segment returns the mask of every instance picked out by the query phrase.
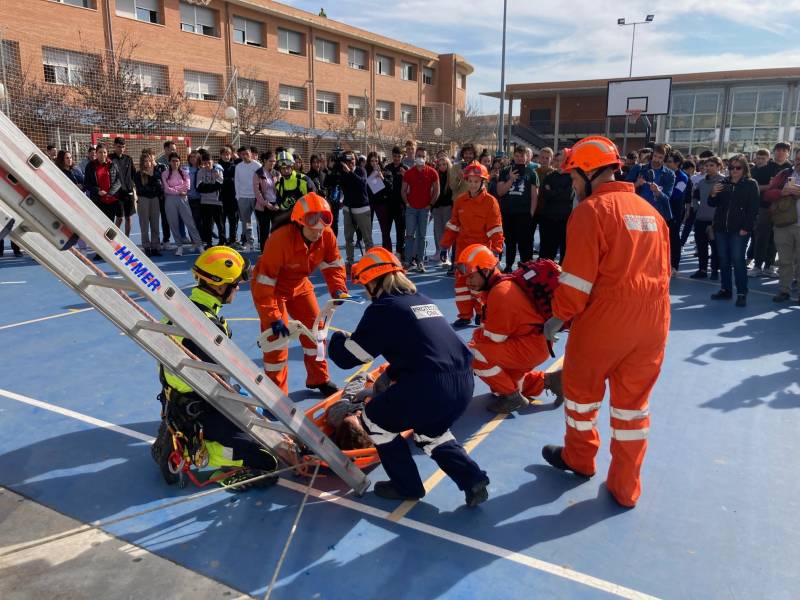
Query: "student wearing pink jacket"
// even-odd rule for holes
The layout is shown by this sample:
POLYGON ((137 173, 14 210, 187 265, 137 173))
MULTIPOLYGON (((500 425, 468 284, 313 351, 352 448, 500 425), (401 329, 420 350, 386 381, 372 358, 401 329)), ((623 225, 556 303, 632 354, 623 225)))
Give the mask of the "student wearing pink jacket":
POLYGON ((161 176, 165 199, 165 207, 170 230, 176 241, 176 246, 175 256, 183 256, 183 247, 178 222, 183 221, 189 233, 193 246, 192 251, 202 252, 202 242, 197 228, 194 222, 189 204, 187 195, 190 188, 190 181, 188 169, 181 167, 181 161, 179 155, 173 152, 168 157, 169 167, 162 172, 161 176))

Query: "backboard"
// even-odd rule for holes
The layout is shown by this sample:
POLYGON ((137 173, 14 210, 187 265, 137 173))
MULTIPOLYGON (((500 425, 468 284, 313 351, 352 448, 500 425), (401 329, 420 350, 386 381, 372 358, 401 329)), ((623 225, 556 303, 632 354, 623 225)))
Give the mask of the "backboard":
POLYGON ((669 114, 670 105, 672 77, 659 78, 609 81, 607 92, 607 117, 625 117, 633 110, 638 110, 647 115, 669 114))

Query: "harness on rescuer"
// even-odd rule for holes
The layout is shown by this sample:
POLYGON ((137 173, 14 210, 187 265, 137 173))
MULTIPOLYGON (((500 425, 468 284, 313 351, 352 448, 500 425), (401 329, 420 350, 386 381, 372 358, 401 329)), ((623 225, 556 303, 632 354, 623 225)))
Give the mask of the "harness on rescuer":
MULTIPOLYGON (((527 296, 533 304, 536 310, 545 322, 553 316, 552 307, 552 302, 555 290, 559 287, 560 265, 549 259, 538 259, 518 264, 520 266, 509 274, 500 275, 492 279, 489 283, 489 288, 502 281, 510 280, 516 284, 527 296)), ((548 348, 551 356, 555 357, 552 342, 548 341, 548 348)), ((537 327, 539 334, 543 333, 543 325, 537 327)))

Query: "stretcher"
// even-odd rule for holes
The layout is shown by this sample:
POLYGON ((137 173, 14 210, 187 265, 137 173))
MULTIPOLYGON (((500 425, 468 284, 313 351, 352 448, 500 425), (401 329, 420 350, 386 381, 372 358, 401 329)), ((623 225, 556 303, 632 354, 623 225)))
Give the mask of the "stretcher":
MULTIPOLYGON (((305 416, 310 420, 327 436, 331 436, 334 432, 334 428, 328 424, 326 419, 328 408, 341 400, 344 389, 340 390, 306 411, 305 416)), ((354 462, 359 469, 364 469, 378 464, 380 460, 376 447, 362 449, 350 450, 342 450, 343 454, 354 462)), ((369 373, 366 388, 371 388, 373 384, 389 365, 385 363, 369 373)), ((306 462, 299 470, 300 474, 311 476, 314 458, 310 456, 303 457, 306 462)), ((406 440, 413 435, 413 430, 407 430, 401 434, 406 440)), ((322 461, 319 466, 328 467, 326 463, 322 461)))

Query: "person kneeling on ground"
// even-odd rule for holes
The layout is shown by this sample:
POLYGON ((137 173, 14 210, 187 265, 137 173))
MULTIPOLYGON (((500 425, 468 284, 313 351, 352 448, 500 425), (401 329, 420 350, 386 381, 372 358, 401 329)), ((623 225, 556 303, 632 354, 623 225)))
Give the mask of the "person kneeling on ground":
POLYGON ((367 309, 351 337, 339 331, 333 334, 329 347, 329 357, 341 368, 352 368, 371 361, 381 354, 390 363, 384 375, 392 382, 384 391, 377 390, 370 402, 364 406, 360 419, 376 448, 389 479, 375 484, 374 491, 378 496, 391 499, 415 500, 423 497, 426 492, 406 441, 400 433, 413 428, 415 443, 464 491, 466 504, 473 507, 488 499, 488 477, 455 439, 449 428, 463 413, 472 397, 474 385, 469 351, 448 324, 437 306, 428 298, 418 293, 413 283, 404 275, 402 265, 394 255, 382 247, 374 247, 352 269, 353 280, 364 285, 372 303, 367 309))
MULTIPOLYGON (((563 402, 560 371, 549 373, 533 370, 538 365, 544 362, 550 354, 547 342, 542 333, 546 316, 540 314, 531 298, 515 281, 513 276, 504 275, 497 269, 498 261, 493 252, 481 244, 472 244, 463 250, 456 265, 471 292, 481 294, 483 303, 481 326, 474 331, 469 347, 474 356, 473 370, 490 388, 497 397, 486 407, 492 412, 509 413, 527 406, 530 398, 537 396, 547 389, 556 395, 556 407, 563 402)), ((557 275, 559 268, 551 261, 541 260, 536 263, 543 274, 549 270, 557 275)), ((536 271, 527 271, 537 277, 536 271)), ((537 298, 547 294, 538 293, 537 298)), ((541 298, 548 303, 550 298, 541 298)))
MULTIPOLYGON (((157 438, 151 449, 152 458, 160 465, 162 474, 168 483, 178 482, 178 476, 169 470, 169 456, 173 449, 171 428, 176 429, 184 436, 192 461, 199 455, 206 454, 209 466, 226 468, 241 467, 245 468, 217 481, 225 487, 278 469, 278 460, 272 453, 255 442, 244 432, 192 389, 183 379, 173 374, 162 364, 158 369, 163 388, 159 398, 162 403, 162 419, 157 438)), ((236 251, 226 246, 215 246, 202 253, 197 259, 192 269, 197 285, 191 290, 190 299, 229 339, 232 334, 227 322, 220 313, 223 304, 230 304, 236 296, 240 282, 248 279, 250 264, 236 251)), ((191 338, 172 336, 185 348, 204 362, 214 362, 191 338)), ((255 485, 265 487, 278 481, 275 477, 261 478, 255 485)), ((238 486, 239 491, 246 486, 238 486)))

